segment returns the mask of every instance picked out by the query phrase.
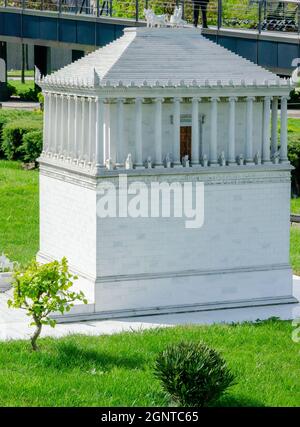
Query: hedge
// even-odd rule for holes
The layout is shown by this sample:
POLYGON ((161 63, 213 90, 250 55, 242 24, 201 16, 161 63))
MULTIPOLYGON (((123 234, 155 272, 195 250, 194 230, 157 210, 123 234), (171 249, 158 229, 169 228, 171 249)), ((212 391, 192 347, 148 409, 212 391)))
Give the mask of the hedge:
POLYGON ((16 122, 19 120, 29 118, 36 120, 41 120, 43 116, 39 113, 34 113, 26 111, 20 110, 0 110, 0 158, 6 157, 3 152, 2 147, 2 139, 3 129, 5 125, 11 122, 16 122))
POLYGON ((35 120, 22 120, 6 124, 3 129, 2 134, 2 150, 8 160, 21 160, 25 161, 24 152, 22 146, 23 142, 23 138, 25 134, 33 131, 42 131, 42 122, 35 120))
POLYGON ((36 160, 40 155, 42 151, 43 141, 43 134, 42 129, 38 129, 40 130, 33 130, 29 132, 24 134, 22 140, 22 144, 20 147, 20 151, 22 155, 25 162, 35 162, 36 160))
POLYGON ((40 88, 36 86, 35 85, 33 81, 27 81, 24 83, 22 83, 18 80, 9 80, 8 85, 11 95, 18 96, 21 101, 27 101, 38 102, 38 95, 40 92, 40 88))

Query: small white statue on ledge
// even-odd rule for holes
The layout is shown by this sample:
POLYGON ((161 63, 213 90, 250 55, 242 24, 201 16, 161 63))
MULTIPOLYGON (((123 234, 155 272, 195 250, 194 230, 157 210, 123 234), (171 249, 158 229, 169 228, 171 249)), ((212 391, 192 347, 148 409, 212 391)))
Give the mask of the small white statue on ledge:
POLYGON ((150 156, 149 156, 146 161, 145 164, 146 168, 151 169, 152 167, 152 160, 150 156))
POLYGON ((273 154, 272 159, 273 163, 275 164, 279 164, 280 158, 280 153, 281 152, 277 151, 273 154))
POLYGON ((190 167, 190 164, 189 157, 190 156, 186 155, 182 158, 182 161, 183 167, 190 167))
POLYGON ((226 166, 226 162, 225 155, 224 151, 222 151, 219 157, 219 162, 220 166, 226 166))
POLYGON ((125 164, 125 169, 128 170, 133 169, 133 163, 131 154, 129 153, 126 159, 125 164))
POLYGON ((109 159, 106 159, 105 164, 106 169, 108 170, 112 170, 116 167, 115 166, 111 158, 107 158, 109 159))
POLYGON ((202 163, 203 167, 207 167, 208 165, 208 159, 206 154, 204 154, 202 158, 202 163))
POLYGON ((165 167, 167 168, 171 168, 172 164, 171 154, 169 153, 168 153, 165 158, 165 167))

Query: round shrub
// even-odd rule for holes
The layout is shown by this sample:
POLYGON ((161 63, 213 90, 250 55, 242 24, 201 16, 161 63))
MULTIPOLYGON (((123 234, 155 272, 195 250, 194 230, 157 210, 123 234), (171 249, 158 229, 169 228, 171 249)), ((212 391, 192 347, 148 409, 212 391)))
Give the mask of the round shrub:
POLYGON ((226 365, 226 363, 218 353, 203 343, 183 342, 177 344, 171 345, 157 357, 155 368, 155 376, 160 379, 164 390, 169 393, 173 400, 182 406, 195 407, 202 407, 211 405, 218 400, 228 387, 233 386, 234 376, 226 365))
POLYGON ((28 132, 23 135, 22 144, 20 148, 20 150, 23 154, 23 160, 26 162, 35 162, 36 160, 40 155, 42 151, 43 141, 43 133, 41 129, 40 130, 36 130, 28 132))
POLYGON ((7 123, 4 127, 2 133, 2 150, 8 160, 24 160, 24 153, 21 147, 23 140, 23 135, 29 132, 42 129, 42 122, 39 120, 18 120, 20 121, 7 123))

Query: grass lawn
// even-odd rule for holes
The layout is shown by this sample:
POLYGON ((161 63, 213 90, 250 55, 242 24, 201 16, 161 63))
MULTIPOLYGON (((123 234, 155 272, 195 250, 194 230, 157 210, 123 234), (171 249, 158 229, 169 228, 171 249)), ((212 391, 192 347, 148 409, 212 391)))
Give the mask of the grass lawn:
POLYGON ((9 84, 10 84, 16 88, 17 92, 20 90, 28 89, 30 88, 34 89, 34 81, 32 80, 28 80, 24 82, 26 83, 22 83, 21 80, 8 80, 9 84))
MULTIPOLYGON (((8 77, 20 77, 21 79, 21 70, 15 70, 11 69, 13 70, 8 70, 7 73, 8 77)), ((34 77, 34 71, 33 69, 31 70, 25 70, 25 77, 34 77)))
POLYGON ((295 198, 291 200, 291 212, 295 214, 300 214, 300 198, 295 198))
POLYGON ((20 163, 0 160, 0 252, 4 251, 10 258, 21 263, 25 263, 35 256, 38 249, 38 240, 39 236, 38 225, 38 171, 25 171, 21 168, 20 163))
POLYGON ((197 341, 202 340, 216 349, 221 353, 236 376, 236 383, 219 403, 223 406, 298 406, 300 401, 300 388, 299 384, 300 372, 299 355, 300 345, 291 341, 292 327, 290 322, 270 320, 265 322, 230 325, 196 326, 189 326, 155 330, 135 333, 124 333, 111 336, 91 337, 75 335, 60 339, 45 338, 40 341, 40 353, 34 353, 30 350, 29 343, 22 341, 0 343, 0 406, 168 406, 170 402, 163 392, 158 381, 154 378, 152 369, 156 355, 169 344, 185 340, 197 341))

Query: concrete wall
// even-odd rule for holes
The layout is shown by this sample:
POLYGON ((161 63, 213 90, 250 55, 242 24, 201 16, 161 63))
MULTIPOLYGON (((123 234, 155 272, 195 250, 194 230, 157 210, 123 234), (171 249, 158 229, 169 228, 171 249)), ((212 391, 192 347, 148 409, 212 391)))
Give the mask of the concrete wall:
MULTIPOLYGON (((50 50, 50 70, 55 71, 72 62, 72 49, 51 47, 50 50)), ((20 70, 22 65, 22 45, 19 43, 15 43, 7 42, 7 66, 8 70, 14 69, 15 70, 20 70)), ((34 45, 28 45, 28 65, 29 69, 34 69, 34 45)))

